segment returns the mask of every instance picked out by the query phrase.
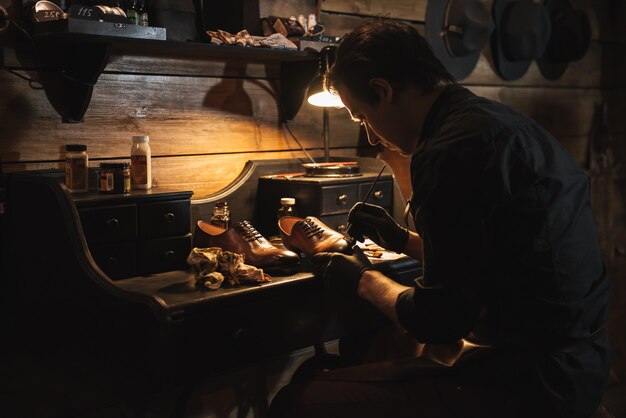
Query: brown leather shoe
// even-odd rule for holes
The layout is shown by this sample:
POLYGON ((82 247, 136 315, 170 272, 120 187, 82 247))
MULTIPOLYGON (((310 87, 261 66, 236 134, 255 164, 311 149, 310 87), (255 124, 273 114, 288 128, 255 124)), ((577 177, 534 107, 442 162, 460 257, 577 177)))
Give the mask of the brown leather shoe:
POLYGON ((207 222, 199 220, 194 230, 192 241, 194 247, 219 247, 225 250, 245 255, 244 263, 269 271, 297 265, 300 257, 295 253, 286 249, 281 249, 274 246, 265 238, 247 221, 235 223, 232 227, 226 230, 207 222))
POLYGON ((333 230, 316 218, 311 216, 303 219, 298 217, 284 216, 279 219, 278 224, 284 246, 295 252, 302 252, 308 257, 321 252, 344 252, 348 251, 350 247, 348 243, 339 232, 333 230))

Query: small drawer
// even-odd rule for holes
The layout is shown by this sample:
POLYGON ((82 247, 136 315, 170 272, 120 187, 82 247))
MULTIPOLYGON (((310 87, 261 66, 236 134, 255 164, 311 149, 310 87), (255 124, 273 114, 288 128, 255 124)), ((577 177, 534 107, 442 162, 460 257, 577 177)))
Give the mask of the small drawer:
POLYGON ((322 187, 322 211, 320 215, 326 215, 340 213, 347 213, 357 201, 358 197, 358 189, 357 184, 351 184, 347 185, 331 186, 322 187))
MULTIPOLYGON (((392 205, 393 181, 379 181, 374 188, 371 193, 367 200, 367 203, 375 204, 376 205, 386 207, 392 205)), ((374 182, 368 182, 359 184, 359 200, 361 201, 365 198, 367 194, 374 182)))
POLYGON ((158 239, 140 241, 139 246, 139 267, 140 273, 144 275, 166 271, 186 269, 188 267, 186 261, 191 249, 191 234, 187 234, 186 236, 182 237, 158 239))
POLYGON ((136 242, 130 242, 128 243, 123 243, 107 244, 90 246, 90 251, 97 265, 113 280, 121 279, 137 275, 136 260, 136 242))
MULTIPOLYGON (((348 221, 348 214, 337 214, 339 215, 320 216, 319 219, 330 228, 342 234, 346 232, 348 221)), ((385 207, 383 208, 391 213, 391 208, 385 207)))
POLYGON ((330 228, 334 230, 343 234, 346 231, 348 219, 348 215, 346 213, 342 214, 325 216, 320 216, 319 219, 330 228))
POLYGON ((188 234, 190 231, 190 200, 179 200, 169 202, 150 204, 143 204, 139 206, 139 236, 142 238, 148 238, 188 234))
POLYGON ((102 243, 109 242, 134 240, 137 236, 137 210, 135 205, 123 205, 101 208, 96 208, 84 209, 79 212, 85 235, 89 243, 102 243))

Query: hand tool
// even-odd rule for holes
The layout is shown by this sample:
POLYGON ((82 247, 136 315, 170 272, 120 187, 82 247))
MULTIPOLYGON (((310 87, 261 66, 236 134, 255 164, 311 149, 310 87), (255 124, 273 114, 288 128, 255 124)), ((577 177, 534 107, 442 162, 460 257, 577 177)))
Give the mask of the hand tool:
MULTIPOLYGON (((384 164, 370 188, 361 203, 364 204, 370 196, 375 187, 383 172, 386 167, 386 164, 384 164)), ((355 238, 349 237, 349 232, 351 225, 349 219, 344 234, 344 239, 353 245, 355 244, 354 239, 355 238)), ((363 206, 362 204, 353 215, 353 217, 360 211, 363 206)))

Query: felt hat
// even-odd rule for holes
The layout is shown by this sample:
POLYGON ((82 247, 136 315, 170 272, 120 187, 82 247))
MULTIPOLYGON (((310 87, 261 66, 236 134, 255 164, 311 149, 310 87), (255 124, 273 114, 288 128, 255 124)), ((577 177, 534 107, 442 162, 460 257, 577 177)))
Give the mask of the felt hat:
POLYGON ((526 72, 533 61, 543 55, 550 38, 551 30, 551 23, 549 14, 546 8, 542 5, 529 0, 494 0, 492 13, 496 24, 492 37, 492 55, 497 72, 505 80, 513 80, 522 77, 526 72))
POLYGON ((552 31, 548 44, 544 53, 537 61, 541 73, 547 80, 555 80, 561 77, 565 71, 569 62, 581 59, 588 49, 591 38, 591 26, 588 18, 583 11, 574 9, 568 0, 545 0, 544 5, 551 17, 552 31))
POLYGON ((436 56, 450 73, 458 80, 467 77, 475 67, 480 55, 481 50, 488 41, 494 26, 488 10, 480 0, 429 0, 426 11, 426 22, 425 27, 427 39, 436 56))

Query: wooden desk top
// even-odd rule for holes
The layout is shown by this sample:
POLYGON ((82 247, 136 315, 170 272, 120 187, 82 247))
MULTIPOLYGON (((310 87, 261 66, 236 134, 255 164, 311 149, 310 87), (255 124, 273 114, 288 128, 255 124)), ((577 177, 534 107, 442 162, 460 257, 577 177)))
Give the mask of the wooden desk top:
MULTIPOLYGON (((168 319, 172 320, 203 311, 212 310, 258 298, 287 296, 299 292, 322 290, 322 283, 313 275, 313 266, 307 261, 303 261, 297 270, 291 274, 282 276, 272 276, 272 282, 256 285, 245 285, 234 287, 224 285, 216 290, 212 290, 196 287, 194 273, 180 270, 114 281, 114 285, 128 292, 149 297, 159 304, 168 314, 168 319)), ((371 260, 377 269, 402 281, 404 273, 408 273, 409 279, 417 277, 411 274, 420 268, 419 262, 407 257, 393 254, 389 260, 371 260)))

